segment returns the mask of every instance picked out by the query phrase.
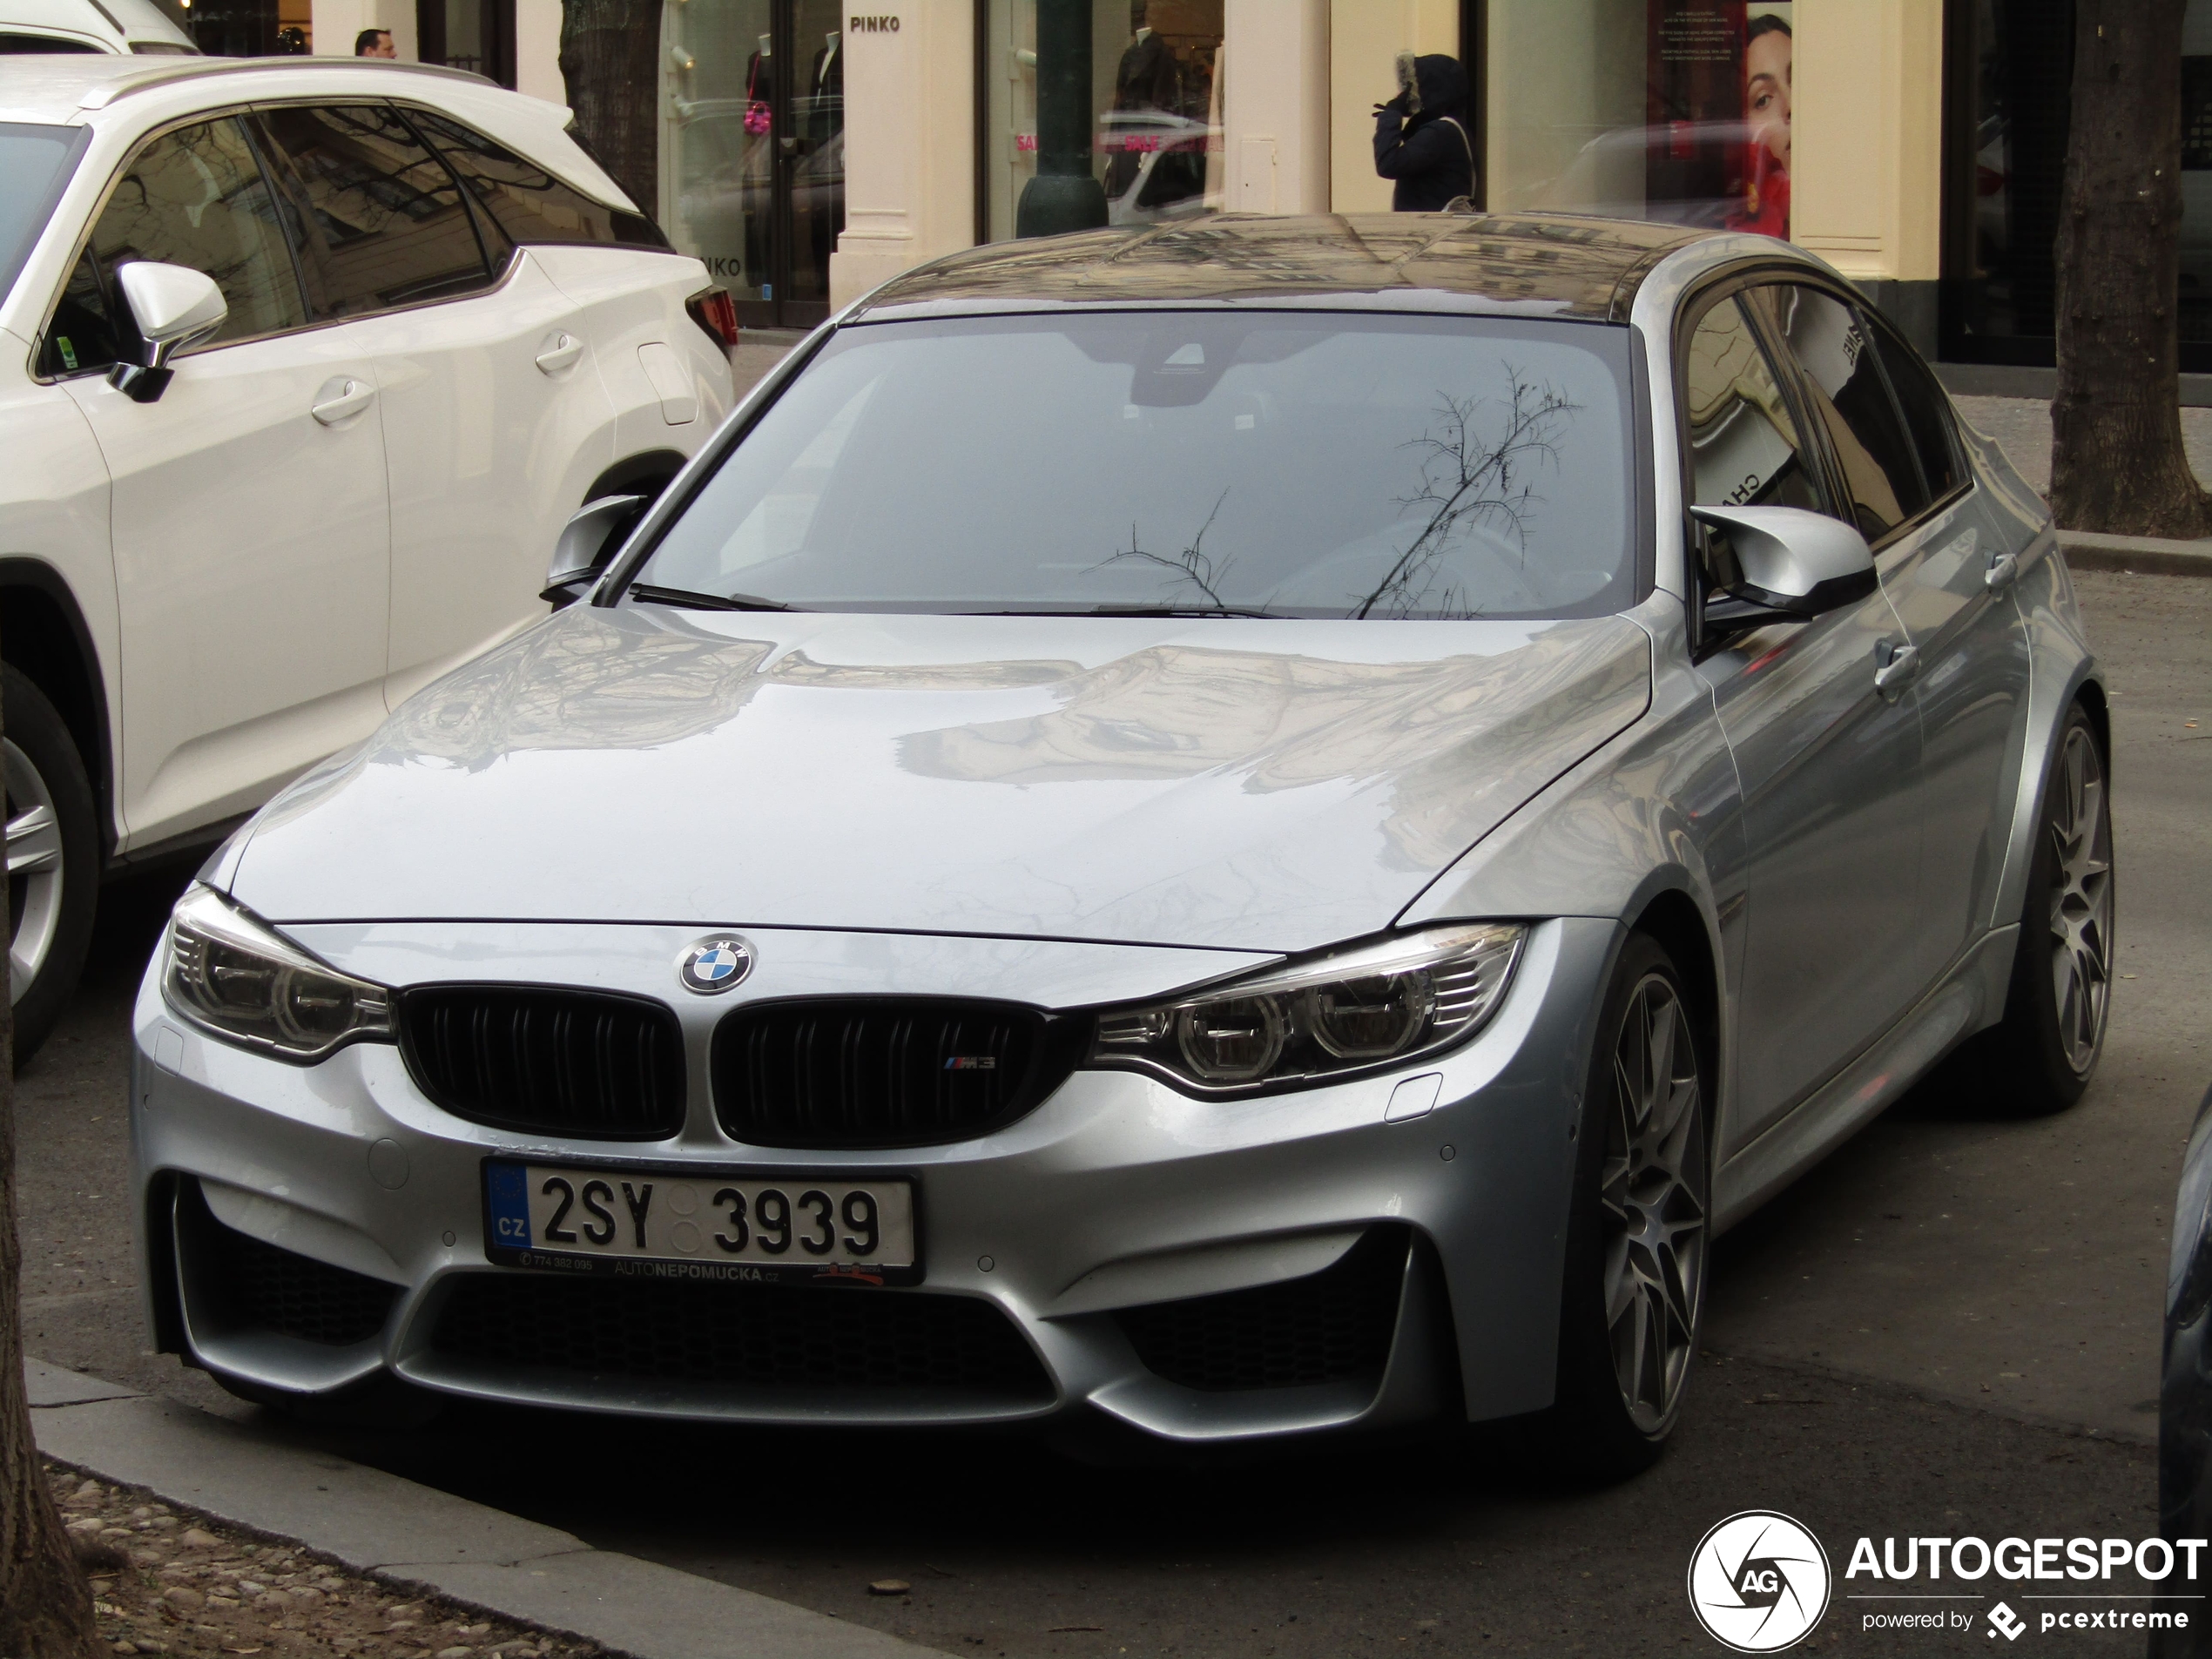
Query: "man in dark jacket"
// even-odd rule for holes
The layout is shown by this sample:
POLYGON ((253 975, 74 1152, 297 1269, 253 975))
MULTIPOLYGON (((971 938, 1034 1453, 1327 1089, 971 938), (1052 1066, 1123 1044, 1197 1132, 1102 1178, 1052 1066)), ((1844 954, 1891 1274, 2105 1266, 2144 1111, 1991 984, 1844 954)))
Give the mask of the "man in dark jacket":
POLYGON ((1374 147, 1378 175, 1395 181, 1393 210, 1411 212, 1438 211, 1460 196, 1473 196, 1474 186, 1474 145, 1467 127, 1468 81, 1458 59, 1440 53, 1416 57, 1406 52, 1397 59, 1400 92, 1387 104, 1378 105, 1374 147))

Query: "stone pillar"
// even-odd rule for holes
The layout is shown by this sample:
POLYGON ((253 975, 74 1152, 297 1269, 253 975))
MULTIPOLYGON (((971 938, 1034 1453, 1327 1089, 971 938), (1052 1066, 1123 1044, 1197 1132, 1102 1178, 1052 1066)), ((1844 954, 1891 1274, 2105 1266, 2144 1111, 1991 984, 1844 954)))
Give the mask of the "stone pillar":
POLYGON ((1227 210, 1278 213, 1317 213, 1329 212, 1331 199, 1330 121, 1330 0, 1225 0, 1223 61, 1227 210))
POLYGON ((900 271, 934 257, 972 246, 974 239, 974 0, 873 0, 876 9, 845 20, 846 223, 831 260, 831 302, 840 308, 900 271))
POLYGON ((1854 280, 1925 354, 1935 355, 1936 300, 1940 266, 1943 0, 1854 0, 1849 4, 1814 3, 1794 8, 1791 239, 1854 280))

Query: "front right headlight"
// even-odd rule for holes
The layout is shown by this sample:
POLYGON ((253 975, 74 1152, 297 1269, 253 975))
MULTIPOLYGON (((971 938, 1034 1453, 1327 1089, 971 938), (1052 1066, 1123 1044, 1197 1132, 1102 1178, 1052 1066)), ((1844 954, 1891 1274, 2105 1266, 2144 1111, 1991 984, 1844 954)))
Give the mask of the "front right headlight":
POLYGON ((1502 1001, 1527 930, 1518 923, 1493 922, 1444 926, 1339 951, 1150 1007, 1109 1010, 1100 1015, 1087 1065, 1148 1070, 1193 1092, 1226 1096, 1318 1083, 1440 1052, 1471 1037, 1487 1023, 1502 1001))
POLYGON ((381 986, 351 977, 314 959, 210 887, 196 884, 175 907, 165 941, 162 982, 166 1001, 180 1016, 219 1038, 300 1063, 313 1062, 353 1040, 392 1040, 390 992, 381 986))

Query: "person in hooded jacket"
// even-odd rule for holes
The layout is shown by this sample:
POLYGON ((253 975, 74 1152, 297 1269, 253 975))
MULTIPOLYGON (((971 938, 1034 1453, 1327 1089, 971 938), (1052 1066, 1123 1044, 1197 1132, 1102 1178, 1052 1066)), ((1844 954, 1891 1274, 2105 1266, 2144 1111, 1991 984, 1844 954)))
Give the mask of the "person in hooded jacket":
POLYGON ((1378 105, 1374 149, 1378 175, 1394 180, 1393 212, 1439 211, 1458 197, 1473 197, 1474 187, 1474 145, 1467 127, 1468 82, 1460 63, 1450 55, 1400 53, 1396 62, 1399 92, 1386 104, 1378 105))

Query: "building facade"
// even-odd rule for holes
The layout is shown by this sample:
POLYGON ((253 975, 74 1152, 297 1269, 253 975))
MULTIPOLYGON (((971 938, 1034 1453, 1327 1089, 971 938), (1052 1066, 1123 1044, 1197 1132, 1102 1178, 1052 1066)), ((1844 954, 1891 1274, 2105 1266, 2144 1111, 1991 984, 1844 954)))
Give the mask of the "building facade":
MULTIPOLYGON (((1954 361, 2029 365, 2051 362, 2051 243, 2066 145, 2073 0, 867 0, 865 12, 826 0, 662 0, 657 216, 678 245, 705 260, 752 327, 804 327, 912 264, 987 241, 1088 224, 1141 224, 1223 211, 1309 212, 1387 210, 1393 185, 1374 171, 1373 106, 1394 96, 1399 54, 1449 53, 1468 65, 1472 91, 1463 118, 1480 206, 1579 208, 1784 233, 1859 281, 1925 350, 1954 361)), ((560 0, 314 0, 313 39, 343 51, 361 27, 391 28, 402 56, 455 63, 560 102, 560 0)), ((2193 0, 2184 65, 2183 367, 2212 369, 2212 0, 2193 0)))

